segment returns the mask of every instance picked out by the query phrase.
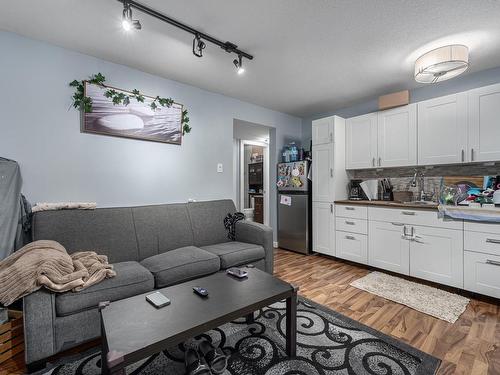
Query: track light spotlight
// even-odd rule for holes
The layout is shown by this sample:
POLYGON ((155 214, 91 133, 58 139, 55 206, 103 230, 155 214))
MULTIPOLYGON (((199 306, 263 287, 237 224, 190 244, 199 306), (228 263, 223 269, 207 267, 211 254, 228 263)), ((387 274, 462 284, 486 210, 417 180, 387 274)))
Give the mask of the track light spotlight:
POLYGON ((238 59, 235 59, 233 62, 237 70, 237 73, 240 75, 244 73, 245 71, 245 70, 242 65, 242 55, 238 55, 238 59))
POLYGON ((139 20, 133 20, 132 17, 132 10, 129 3, 125 2, 124 3, 124 7, 122 15, 122 26, 124 30, 128 31, 132 29, 141 30, 142 26, 139 20))
POLYGON ((203 53, 203 49, 205 49, 206 45, 204 41, 201 40, 201 36, 198 34, 196 34, 194 39, 193 40, 193 54, 198 57, 202 57, 203 53))

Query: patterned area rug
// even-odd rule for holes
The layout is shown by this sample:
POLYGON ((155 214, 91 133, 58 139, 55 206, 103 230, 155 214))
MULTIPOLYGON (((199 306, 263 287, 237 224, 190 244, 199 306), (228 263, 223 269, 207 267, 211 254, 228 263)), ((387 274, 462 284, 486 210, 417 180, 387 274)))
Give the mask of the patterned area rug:
POLYGON ((352 282, 350 285, 398 303, 405 305, 414 309, 450 323, 454 323, 466 309, 470 300, 465 297, 439 289, 380 272, 373 272, 363 277, 352 282))
MULTIPOLYGON (((255 323, 248 325, 241 321, 230 323, 193 339, 178 347, 167 350, 127 368, 126 374, 164 374, 175 375, 186 373, 183 361, 185 348, 196 346, 199 339, 206 339, 219 346, 229 355, 228 367, 225 374, 252 375, 318 375, 340 374, 345 375, 364 374, 422 375, 434 374, 440 364, 440 360, 324 307, 299 297, 298 312, 297 358, 290 359, 284 354, 285 310, 285 303, 278 303, 261 310, 256 315, 255 323)), ((59 375, 97 375, 101 373, 100 352, 96 350, 77 359, 67 360, 44 374, 59 375)))

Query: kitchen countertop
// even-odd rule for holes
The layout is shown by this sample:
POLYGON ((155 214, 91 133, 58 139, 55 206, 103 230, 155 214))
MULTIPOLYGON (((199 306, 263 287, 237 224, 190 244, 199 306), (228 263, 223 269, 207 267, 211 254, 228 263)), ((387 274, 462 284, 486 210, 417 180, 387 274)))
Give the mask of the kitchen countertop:
POLYGON ((432 205, 426 205, 391 201, 371 200, 373 201, 365 200, 338 200, 333 203, 338 204, 352 205, 371 206, 381 207, 396 208, 402 208, 421 209, 425 210, 438 211, 438 204, 432 205))

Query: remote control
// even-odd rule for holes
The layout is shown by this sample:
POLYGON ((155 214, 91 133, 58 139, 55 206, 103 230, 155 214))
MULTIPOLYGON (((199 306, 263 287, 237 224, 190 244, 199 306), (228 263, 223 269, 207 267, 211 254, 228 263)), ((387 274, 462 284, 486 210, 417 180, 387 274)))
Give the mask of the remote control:
POLYGON ((197 294, 203 297, 207 297, 208 296, 208 292, 205 288, 199 287, 193 287, 193 291, 197 294))

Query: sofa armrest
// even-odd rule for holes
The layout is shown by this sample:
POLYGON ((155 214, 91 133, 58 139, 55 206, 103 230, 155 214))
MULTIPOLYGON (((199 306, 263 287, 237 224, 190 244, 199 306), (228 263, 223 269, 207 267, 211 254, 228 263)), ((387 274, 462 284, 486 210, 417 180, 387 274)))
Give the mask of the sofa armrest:
POLYGON ((41 289, 23 298, 24 322, 25 359, 27 365, 44 359, 55 354, 55 319, 56 315, 55 310, 55 294, 44 289, 41 289))
POLYGON ((251 243, 261 245, 265 251, 265 271, 273 275, 274 261, 273 236, 273 232, 270 227, 254 222, 243 220, 236 223, 235 233, 237 241, 251 243))

